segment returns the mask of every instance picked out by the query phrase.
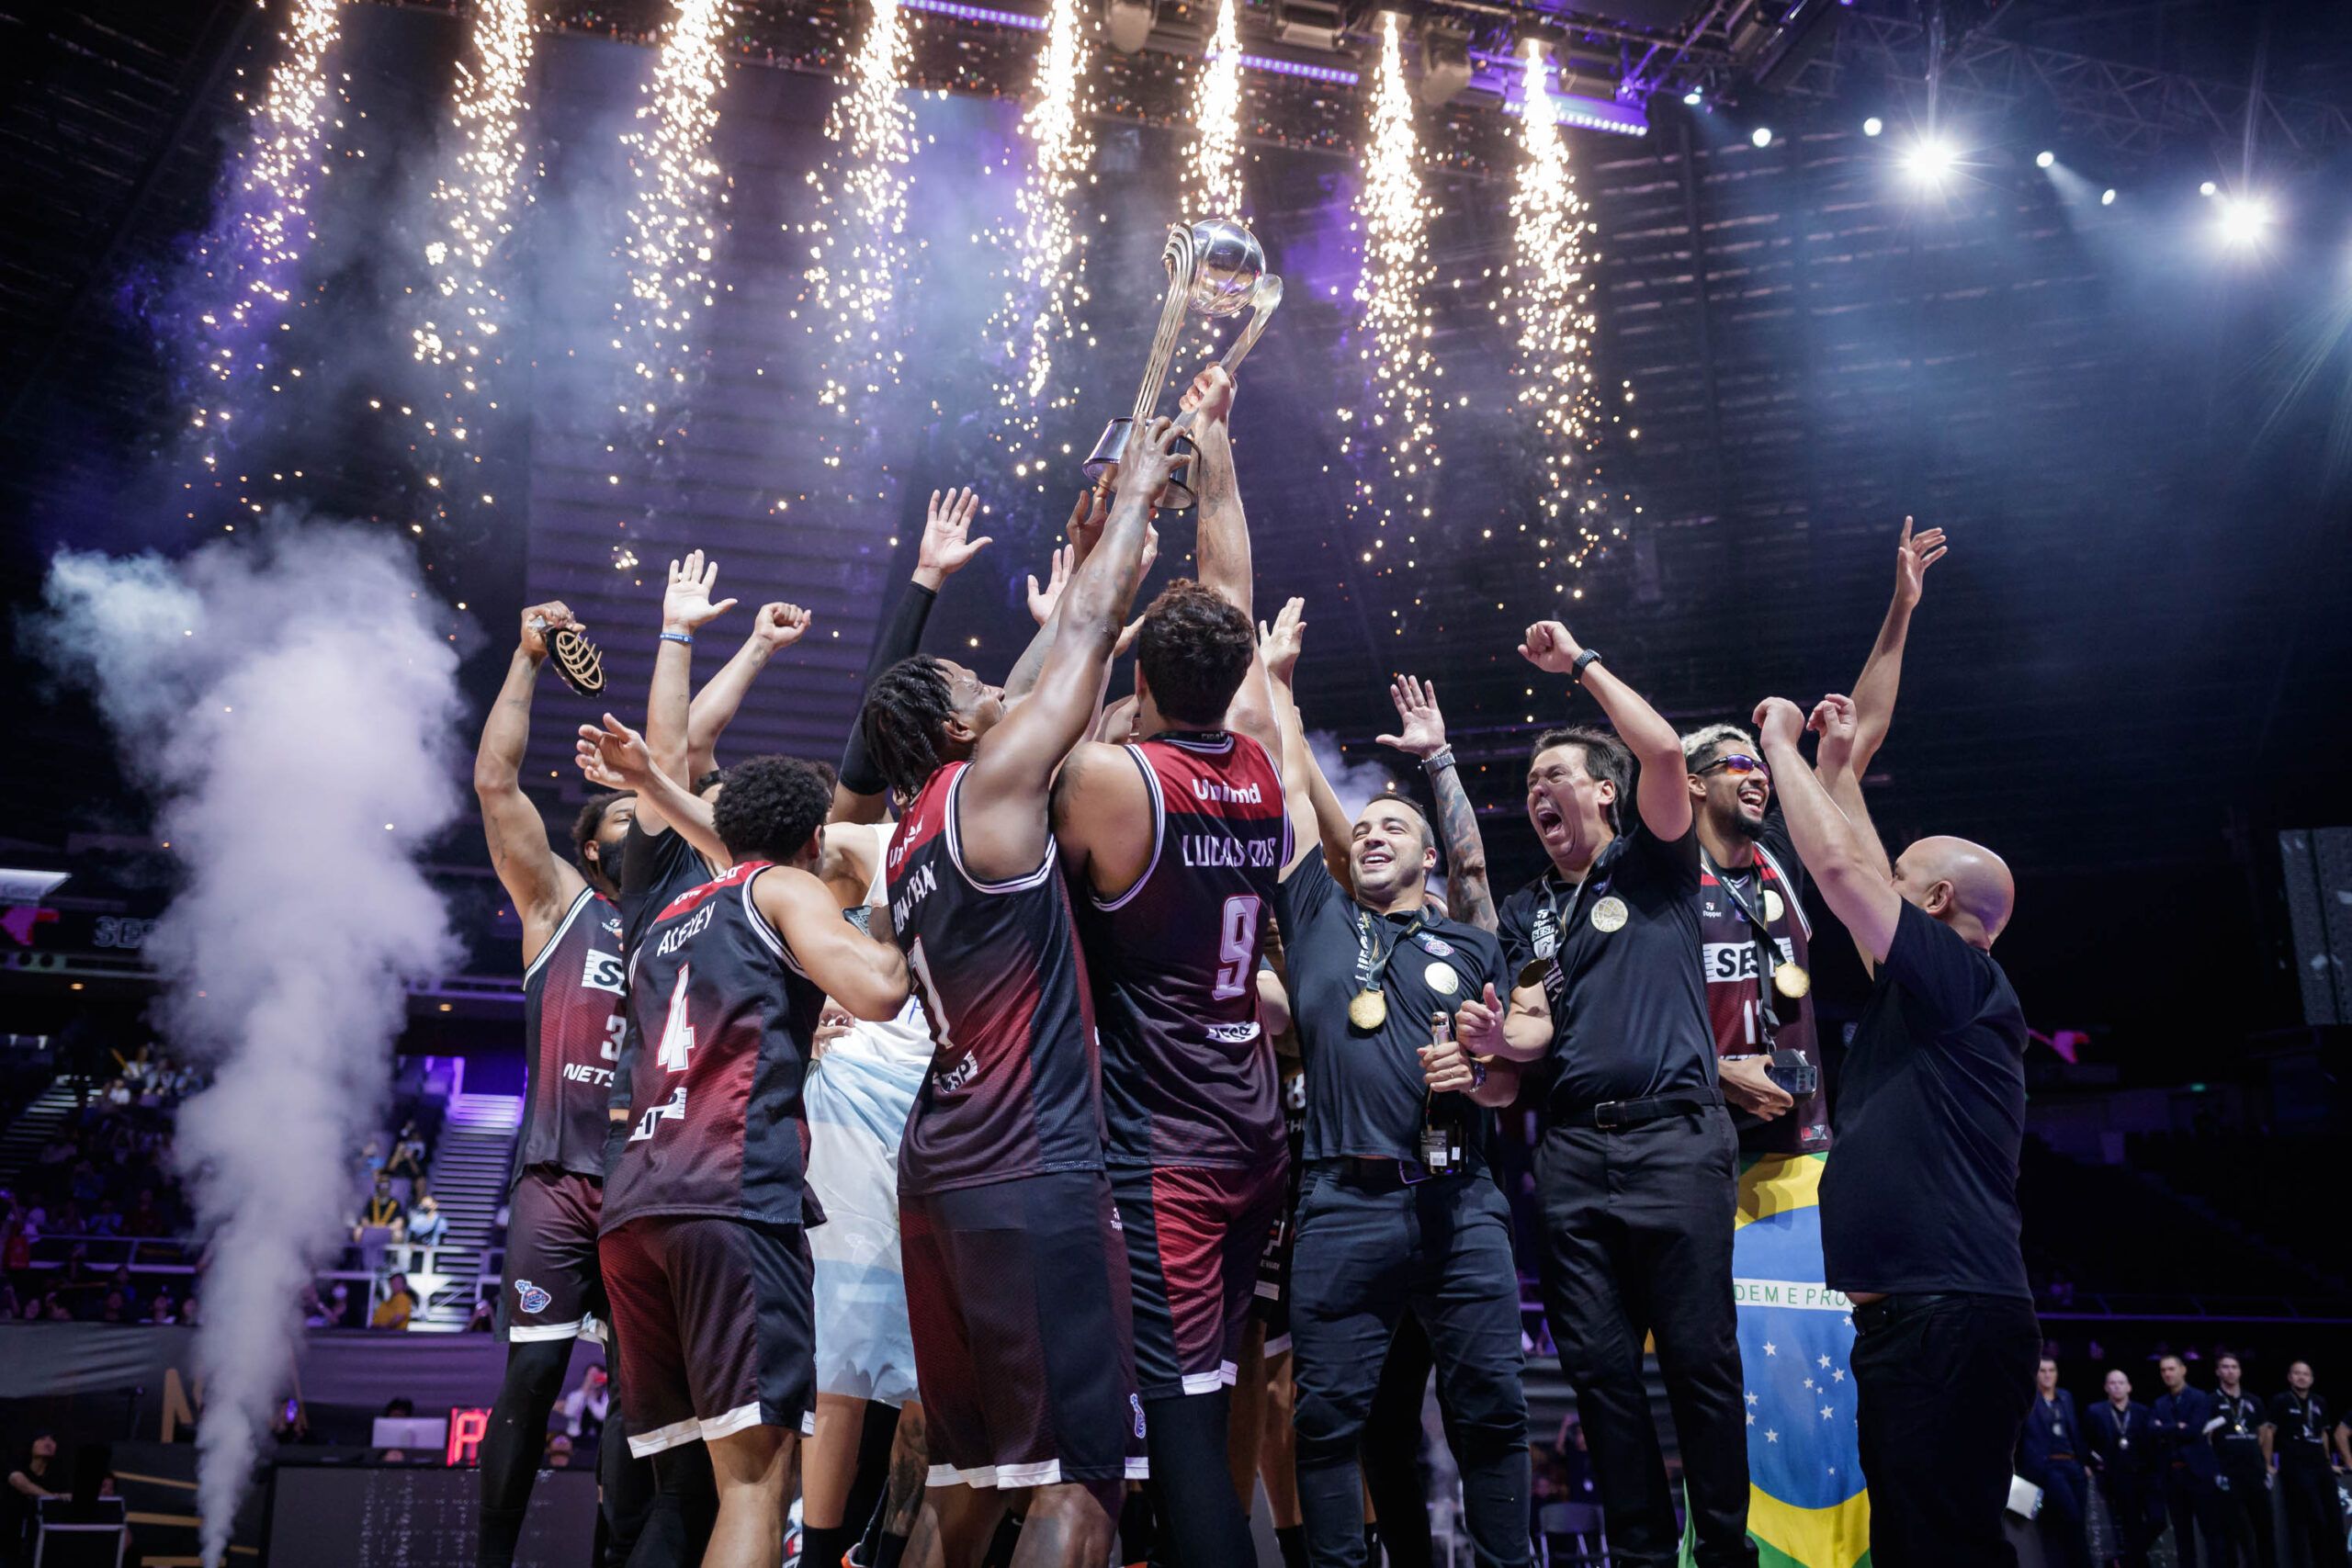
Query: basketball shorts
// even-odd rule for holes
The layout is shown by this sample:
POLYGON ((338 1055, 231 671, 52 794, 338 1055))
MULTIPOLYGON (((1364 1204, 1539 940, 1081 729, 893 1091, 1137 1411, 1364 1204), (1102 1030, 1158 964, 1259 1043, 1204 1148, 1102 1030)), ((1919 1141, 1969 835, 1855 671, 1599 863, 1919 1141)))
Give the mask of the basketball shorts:
POLYGON ((601 1181, 549 1165, 530 1166, 517 1179, 509 1199, 510 1213, 497 1320, 502 1336, 513 1343, 568 1339, 580 1336, 588 1313, 608 1316, 597 1244, 602 1192, 601 1181))
POLYGON ((1278 1165, 1264 1169, 1178 1166, 1115 1168, 1111 1177, 1130 1261, 1137 1392, 1147 1400, 1213 1393, 1234 1383, 1240 1333, 1253 1296, 1262 1258, 1286 1190, 1286 1172, 1278 1165))

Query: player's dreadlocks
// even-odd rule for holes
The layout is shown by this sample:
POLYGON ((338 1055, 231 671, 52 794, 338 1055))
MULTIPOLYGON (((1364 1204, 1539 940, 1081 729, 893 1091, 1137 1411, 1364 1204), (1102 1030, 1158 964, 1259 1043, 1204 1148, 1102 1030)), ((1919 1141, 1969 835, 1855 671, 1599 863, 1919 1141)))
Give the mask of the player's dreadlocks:
POLYGON ((956 714, 945 669, 936 659, 919 655, 894 664, 869 685, 860 720, 869 758, 895 796, 910 801, 941 764, 939 747, 944 726, 956 714))

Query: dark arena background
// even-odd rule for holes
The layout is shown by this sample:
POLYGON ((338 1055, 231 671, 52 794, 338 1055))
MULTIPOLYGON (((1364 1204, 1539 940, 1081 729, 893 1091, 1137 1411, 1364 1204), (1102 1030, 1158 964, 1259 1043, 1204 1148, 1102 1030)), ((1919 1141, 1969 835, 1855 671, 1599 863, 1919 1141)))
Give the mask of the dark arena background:
MULTIPOLYGON (((1284 303, 1238 378, 1234 439, 1264 616, 1299 594, 1310 626, 1295 687, 1318 756, 1351 805, 1421 770, 1385 747, 1392 672, 1435 681, 1498 891, 1543 869, 1521 784, 1533 737, 1596 710, 1516 652, 1530 622, 1561 618, 1682 731, 1849 687, 1881 620, 1905 516, 1949 536, 1913 624, 1892 739, 1865 783, 1889 845, 1945 832, 1989 844, 2015 868, 2018 911, 1998 950, 2032 1028, 2021 1191, 2026 1259, 2061 1382, 2088 1408, 2117 1365, 2153 1400, 2165 1351, 2203 1384, 2225 1350, 2265 1400, 2306 1359, 2323 1393, 2352 1398, 2352 1238, 2344 1221, 2352 937, 2352 10, 2333 0, 1229 0, 1241 66, 1217 98, 1215 0, 498 2, 0 3, 0 471, 8 735, 0 755, 0 1440, 13 1472, 51 1434, 48 1478, 136 1562, 473 1562, 472 1457, 506 1347, 467 1327, 500 1297, 505 1171, 523 1085, 521 926, 489 859, 465 773, 525 605, 563 600, 604 651, 601 703, 541 680, 523 776, 560 844, 583 799, 571 737, 605 709, 641 725, 667 562, 699 548, 720 564, 718 668, 763 600, 807 605, 814 626, 750 692, 721 755, 838 756, 878 626, 910 570, 933 491, 973 486, 990 543, 942 597, 925 642, 996 677, 1013 660, 1103 420, 1125 412, 1159 314, 1167 224, 1200 215, 1221 148, 1284 303), (378 1168, 439 1198, 439 1242, 355 1240, 378 1168), (1525 172, 1549 108, 1573 193, 1540 231, 1525 172), (887 16, 901 47, 860 52, 887 16)), ((1572 1408, 1522 1245, 1536 1536, 1552 1562, 1607 1562, 1563 1419, 1572 1408)), ((520 1562, 591 1562, 596 1411, 559 1408, 520 1562)), ((1848 942, 1823 939, 1815 998, 1832 1067, 1870 986, 1848 942)), ((1497 1165, 1527 1231, 1529 1113, 1510 1115, 1497 1165)), ((1148 595, 1191 568, 1192 517, 1165 517, 1148 595)), ((1432 1395, 1427 1464, 1441 1551, 1456 1514, 1432 1395)), ((1768 1541, 1766 1561, 1851 1568, 1859 1550, 1768 1541)), ((1193 317, 1170 378, 1180 389, 1209 350, 1193 317)), ((34 1550, 18 1488, 0 1554, 34 1550)))

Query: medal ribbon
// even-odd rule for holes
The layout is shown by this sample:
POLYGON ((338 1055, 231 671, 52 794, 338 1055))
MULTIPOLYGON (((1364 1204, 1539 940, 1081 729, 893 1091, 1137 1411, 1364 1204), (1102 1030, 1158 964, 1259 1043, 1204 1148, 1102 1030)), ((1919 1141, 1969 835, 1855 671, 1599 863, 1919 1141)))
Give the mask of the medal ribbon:
MULTIPOLYGON (((1412 920, 1383 950, 1374 933, 1374 919, 1372 913, 1358 906, 1360 948, 1356 974, 1357 994, 1383 992, 1385 974, 1397 948, 1419 932, 1428 922, 1426 908, 1417 911, 1412 920)), ((1385 927, 1388 923, 1383 917, 1377 923, 1385 927)))
MULTIPOLYGON (((1760 914, 1728 874, 1707 859, 1703 847, 1701 852, 1702 862, 1730 901, 1748 923, 1757 951, 1758 965, 1757 978, 1762 1005, 1759 1013, 1768 1052, 1773 1044, 1773 1032, 1779 1023, 1777 992, 1771 980, 1781 960, 1780 951, 1760 914)), ((1762 874, 1759 867, 1757 872, 1759 896, 1762 890, 1762 874)))

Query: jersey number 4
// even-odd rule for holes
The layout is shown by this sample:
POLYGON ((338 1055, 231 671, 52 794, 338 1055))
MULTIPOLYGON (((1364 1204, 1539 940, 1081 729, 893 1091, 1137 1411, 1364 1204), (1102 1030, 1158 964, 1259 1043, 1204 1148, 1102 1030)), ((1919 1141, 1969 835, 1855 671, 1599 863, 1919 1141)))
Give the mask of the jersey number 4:
POLYGON ((672 1072, 683 1072, 687 1068, 689 1054, 695 1045, 695 1031, 689 1016, 687 992, 690 965, 682 965, 675 981, 657 1053, 659 1066, 672 1072))
POLYGON ((1256 895, 1238 895, 1228 897, 1222 906, 1218 966, 1212 998, 1222 1000, 1238 997, 1253 986, 1258 952, 1257 939, 1262 902, 1256 895))

